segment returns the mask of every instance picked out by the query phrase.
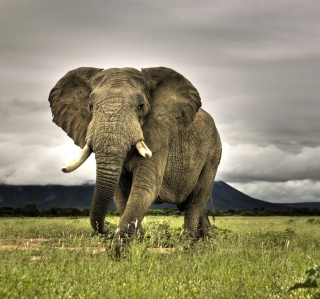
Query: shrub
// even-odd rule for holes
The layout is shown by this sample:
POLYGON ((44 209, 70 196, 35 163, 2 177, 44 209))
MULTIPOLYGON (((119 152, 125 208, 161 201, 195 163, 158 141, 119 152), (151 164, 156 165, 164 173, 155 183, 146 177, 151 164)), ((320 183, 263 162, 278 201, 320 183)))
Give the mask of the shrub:
MULTIPOLYGON (((296 283, 287 290, 290 291, 297 289, 304 288, 318 288, 317 279, 320 279, 320 266, 315 266, 306 270, 305 275, 305 281, 301 283, 302 282, 296 283)), ((313 296, 314 299, 320 299, 320 292, 316 292, 313 296)))

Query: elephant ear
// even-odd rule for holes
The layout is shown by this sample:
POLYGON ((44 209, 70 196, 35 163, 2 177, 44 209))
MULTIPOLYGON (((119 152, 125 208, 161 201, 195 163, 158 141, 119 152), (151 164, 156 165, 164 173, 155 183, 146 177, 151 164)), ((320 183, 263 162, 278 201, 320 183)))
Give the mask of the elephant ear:
POLYGON ((201 102, 199 94, 195 87, 183 76, 172 69, 160 67, 154 68, 145 68, 141 70, 145 76, 150 94, 150 100, 151 110, 143 126, 143 132, 146 143, 153 153, 161 148, 168 146, 178 135, 180 131, 187 127, 194 119, 198 110, 201 106, 201 102))
POLYGON ((64 130, 67 134, 67 135, 73 139, 75 144, 83 148, 86 143, 85 139, 88 126, 91 120, 91 116, 88 110, 88 102, 91 91, 91 79, 99 72, 103 70, 97 68, 83 67, 68 72, 65 76, 60 79, 50 93, 49 98, 50 105, 53 117, 53 122, 64 130))

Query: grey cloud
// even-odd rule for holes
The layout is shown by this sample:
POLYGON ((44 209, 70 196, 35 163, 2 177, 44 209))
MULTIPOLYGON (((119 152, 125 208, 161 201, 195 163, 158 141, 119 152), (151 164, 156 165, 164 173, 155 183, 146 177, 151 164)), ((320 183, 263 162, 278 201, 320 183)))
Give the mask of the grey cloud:
POLYGON ((42 112, 48 110, 48 103, 44 101, 42 102, 35 101, 30 99, 24 100, 18 98, 14 98, 11 100, 0 100, 0 105, 3 116, 21 115, 37 113, 42 112))
POLYGON ((217 95, 207 104, 209 108, 216 116, 226 142, 235 143, 254 143, 262 145, 273 144, 279 147, 290 151, 291 145, 295 152, 305 146, 319 146, 320 126, 317 120, 320 103, 318 99, 320 88, 318 84, 320 77, 320 65, 315 58, 312 66, 310 61, 299 62, 260 66, 258 65, 252 69, 224 70, 215 76, 218 88, 213 95, 217 95))
POLYGON ((289 153, 273 146, 261 147, 251 144, 239 144, 235 146, 224 144, 224 150, 220 167, 217 175, 217 179, 224 180, 237 189, 255 198, 273 202, 290 202, 319 201, 320 195, 320 164, 319 159, 320 151, 320 147, 312 148, 304 148, 298 153, 289 153))
MULTIPOLYGON (((299 194, 297 186, 304 182, 309 186, 319 179, 318 164, 314 162, 319 151, 320 125, 318 119, 320 108, 319 94, 320 66, 320 4, 317 0, 297 1, 255 1, 251 0, 239 1, 148 1, 144 0, 124 1, 69 1, 11 0, 1 5, 0 18, 1 47, 0 52, 0 147, 6 154, 0 158, 0 180, 12 183, 76 183, 94 179, 94 161, 86 165, 90 178, 82 170, 70 176, 61 176, 59 168, 78 149, 62 130, 52 123, 49 105, 47 100, 50 90, 67 71, 82 66, 100 67, 104 68, 130 66, 138 68, 163 65, 175 69, 187 77, 198 89, 203 100, 203 106, 214 118, 224 143, 230 145, 229 151, 225 148, 218 176, 259 195, 268 189, 260 187, 272 181, 278 189, 271 194, 273 199, 280 195, 282 187, 288 194, 290 186, 299 194), (47 161, 51 166, 48 170, 43 166, 47 161), (250 144, 247 149, 241 144, 250 144)), ((314 199, 318 193, 310 191, 314 199)))
MULTIPOLYGON (((7 142, 15 144, 17 148, 29 145, 49 145, 53 146, 60 143, 63 137, 62 130, 56 127, 52 122, 52 118, 49 104, 47 100, 40 102, 32 100, 24 100, 15 98, 11 100, 0 100, 0 124, 1 128, 0 133, 0 140, 3 142, 7 142)), ((18 158, 24 159, 24 157, 22 156, 18 158)))
POLYGON ((2 183, 9 184, 60 184, 65 185, 72 184, 74 185, 81 184, 86 181, 95 179, 95 166, 94 156, 93 154, 79 170, 74 172, 70 175, 61 172, 61 168, 75 157, 79 153, 80 149, 74 145, 71 140, 64 140, 66 144, 55 146, 48 146, 36 144, 20 146, 20 143, 8 142, 4 142, 0 143, 0 152, 2 153, 0 163, 0 179, 2 183))
POLYGON ((242 183, 246 183, 255 181, 274 182, 301 181, 305 180, 316 181, 320 181, 320 146, 315 148, 304 148, 298 153, 289 153, 271 145, 265 147, 261 147, 251 144, 239 144, 235 146, 224 144, 224 148, 221 165, 218 171, 219 178, 228 182, 242 183))
POLYGON ((302 181, 292 180, 294 181, 282 182, 257 182, 241 183, 232 183, 231 185, 242 192, 258 199, 274 202, 290 203, 295 202, 308 202, 319 201, 320 195, 320 185, 319 181, 301 180, 302 181))

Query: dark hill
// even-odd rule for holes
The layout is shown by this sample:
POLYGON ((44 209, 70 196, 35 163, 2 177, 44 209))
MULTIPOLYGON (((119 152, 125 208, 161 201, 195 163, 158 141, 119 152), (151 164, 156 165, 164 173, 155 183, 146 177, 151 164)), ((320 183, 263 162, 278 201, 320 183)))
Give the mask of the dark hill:
POLYGON ((0 206, 22 207, 27 202, 36 202, 38 209, 46 209, 51 206, 66 207, 74 207, 79 208, 90 207, 94 189, 93 185, 66 186, 62 185, 0 185, 0 206))
MULTIPOLYGON (((222 181, 216 181, 212 190, 212 194, 214 209, 221 210, 226 210, 230 209, 239 210, 259 208, 270 209, 268 210, 275 209, 275 210, 282 209, 290 209, 290 206, 287 204, 281 204, 271 203, 266 201, 255 199, 241 192, 222 181)), ((207 208, 211 210, 211 204, 207 203, 207 208)))
MULTIPOLYGON (((95 185, 64 186, 62 185, 48 185, 44 186, 38 185, 28 185, 24 186, 12 185, 0 185, 0 206, 8 206, 16 208, 24 206, 25 203, 34 201, 39 209, 46 209, 51 206, 83 208, 90 207, 95 185)), ((216 181, 213 188, 212 193, 214 209, 219 210, 226 210, 231 209, 238 210, 259 208, 270 209, 282 209, 301 208, 305 207, 310 209, 315 208, 320 209, 320 202, 312 203, 277 204, 255 199, 239 191, 222 181, 216 181)), ((152 205, 151 209, 176 208, 176 205, 164 204, 152 205)), ((207 204, 207 208, 211 209, 210 199, 207 204)), ((112 210, 116 209, 113 202, 110 208, 112 210)))

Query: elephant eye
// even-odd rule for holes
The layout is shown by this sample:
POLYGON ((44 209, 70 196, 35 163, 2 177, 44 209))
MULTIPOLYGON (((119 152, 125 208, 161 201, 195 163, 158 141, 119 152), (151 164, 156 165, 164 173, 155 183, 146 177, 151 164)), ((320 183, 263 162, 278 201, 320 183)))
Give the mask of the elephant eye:
POLYGON ((92 111, 93 109, 93 104, 89 104, 89 110, 92 111))
POLYGON ((143 108, 144 106, 144 104, 140 104, 138 107, 139 110, 143 108))

